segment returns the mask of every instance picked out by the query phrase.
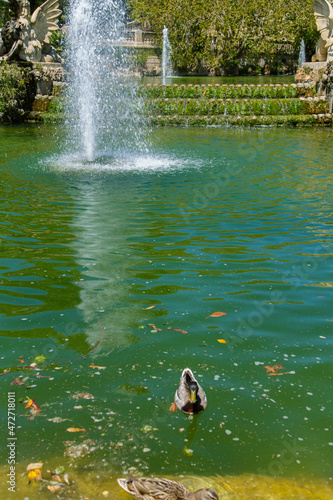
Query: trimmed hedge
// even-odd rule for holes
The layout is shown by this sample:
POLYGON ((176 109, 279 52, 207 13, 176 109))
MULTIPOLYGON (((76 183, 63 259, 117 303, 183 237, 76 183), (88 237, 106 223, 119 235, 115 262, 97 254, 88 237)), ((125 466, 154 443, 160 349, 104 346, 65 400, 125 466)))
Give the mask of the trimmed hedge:
MULTIPOLYGON (((257 98, 269 99, 276 98, 295 98, 299 96, 299 89, 304 87, 296 84, 280 84, 258 85, 240 84, 228 85, 224 84, 192 85, 193 84, 185 85, 150 85, 140 86, 141 93, 144 97, 151 98, 191 98, 195 99, 202 98, 228 99, 257 98)), ((315 89, 312 89, 314 96, 315 94, 315 89)))
POLYGON ((185 99, 181 98, 177 99, 166 99, 152 99, 148 101, 145 106, 145 114, 152 115, 182 115, 186 116, 197 115, 201 116, 214 115, 239 115, 243 116, 254 115, 276 116, 277 115, 303 115, 328 113, 329 109, 327 100, 290 99, 289 98, 283 99, 185 99))

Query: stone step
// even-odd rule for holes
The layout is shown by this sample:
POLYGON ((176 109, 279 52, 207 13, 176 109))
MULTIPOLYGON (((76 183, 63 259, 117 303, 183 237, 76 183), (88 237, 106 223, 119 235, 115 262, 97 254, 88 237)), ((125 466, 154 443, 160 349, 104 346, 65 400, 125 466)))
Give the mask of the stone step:
POLYGON ((283 115, 269 116, 265 115, 241 116, 226 116, 222 115, 212 116, 206 116, 194 115, 190 116, 174 115, 153 115, 149 117, 152 124, 160 126, 238 126, 280 126, 284 125, 301 126, 310 126, 317 125, 332 126, 333 113, 324 113, 322 114, 300 115, 283 115))

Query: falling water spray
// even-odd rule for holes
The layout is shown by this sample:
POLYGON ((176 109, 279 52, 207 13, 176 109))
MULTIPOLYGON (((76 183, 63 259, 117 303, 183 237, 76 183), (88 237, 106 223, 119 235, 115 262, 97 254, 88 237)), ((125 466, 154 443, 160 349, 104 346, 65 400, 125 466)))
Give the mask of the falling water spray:
POLYGON ((168 37, 168 29, 165 25, 163 31, 163 38, 162 59, 162 83, 165 84, 166 82, 166 78, 172 76, 172 69, 171 56, 172 50, 168 37))
POLYGON ((298 67, 301 68, 303 63, 307 62, 306 61, 305 44, 304 40, 302 38, 301 43, 299 55, 298 62, 298 67))
POLYGON ((68 115, 70 146, 84 160, 92 162, 98 157, 117 154, 131 149, 142 150, 144 146, 143 122, 139 118, 142 105, 138 90, 138 82, 131 69, 132 53, 126 42, 125 6, 123 0, 72 0, 70 6, 68 44, 68 65, 70 81, 68 115))

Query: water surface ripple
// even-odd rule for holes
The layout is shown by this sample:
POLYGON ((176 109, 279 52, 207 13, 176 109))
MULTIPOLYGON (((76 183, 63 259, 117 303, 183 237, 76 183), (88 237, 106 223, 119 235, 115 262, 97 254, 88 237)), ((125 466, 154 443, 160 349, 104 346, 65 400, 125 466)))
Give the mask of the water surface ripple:
MULTIPOLYGON (((62 128, 43 126, 1 128, 1 194, 0 321, 2 369, 18 366, 20 357, 31 364, 37 355, 45 355, 47 363, 62 363, 86 354, 102 335, 98 317, 108 336, 87 358, 69 364, 48 366, 40 372, 50 378, 37 378, 35 371, 13 372, 1 378, 4 389, 15 390, 17 398, 34 397, 43 412, 33 420, 27 420, 22 405, 17 408, 20 439, 18 462, 64 461, 69 426, 85 428, 90 433, 76 440, 92 439, 97 448, 88 460, 95 467, 121 475, 134 466, 139 473, 160 475, 219 475, 260 474, 271 477, 331 478, 332 362, 332 189, 331 130, 305 129, 161 129, 152 131, 150 152, 135 155, 121 151, 105 154, 90 164, 58 148, 62 140, 62 128), (195 420, 168 411, 182 370, 187 365, 193 370, 209 397, 207 410, 195 420), (27 377, 23 386, 9 385, 16 376, 27 377), (79 399, 82 391, 94 395, 92 400, 79 399), (265 366, 282 365, 276 372, 266 372, 265 366), (219 317, 209 316, 218 310, 227 314, 219 317), (68 420, 54 423, 54 417, 68 420)), ((6 405, 3 400, 0 413, 5 420, 6 405)))

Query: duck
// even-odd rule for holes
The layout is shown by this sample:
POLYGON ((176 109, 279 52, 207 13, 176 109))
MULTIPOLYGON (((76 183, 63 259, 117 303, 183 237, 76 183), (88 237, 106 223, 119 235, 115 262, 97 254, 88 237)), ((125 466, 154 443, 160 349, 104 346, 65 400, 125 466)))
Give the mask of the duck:
POLYGON ((210 488, 200 489, 195 492, 192 492, 182 484, 178 482, 163 478, 135 478, 129 474, 128 479, 120 478, 117 480, 119 485, 127 492, 139 500, 220 500, 216 492, 210 488))
POLYGON ((203 389, 195 378, 191 369, 185 368, 182 373, 179 385, 176 391, 173 405, 168 409, 175 412, 177 407, 184 413, 194 415, 201 413, 207 406, 207 398, 203 389))

